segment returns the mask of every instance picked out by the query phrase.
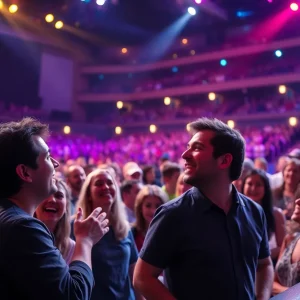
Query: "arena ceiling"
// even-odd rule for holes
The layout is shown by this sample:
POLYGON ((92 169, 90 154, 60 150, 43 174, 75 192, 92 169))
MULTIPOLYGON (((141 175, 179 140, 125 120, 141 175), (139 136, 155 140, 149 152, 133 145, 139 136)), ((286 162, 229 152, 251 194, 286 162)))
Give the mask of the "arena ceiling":
POLYGON ((21 8, 27 14, 42 18, 46 14, 50 12, 62 19, 68 24, 75 26, 89 32, 119 43, 140 43, 145 41, 165 28, 174 22, 184 14, 189 6, 195 7, 198 11, 197 15, 191 18, 183 30, 182 34, 186 35, 190 35, 202 32, 222 30, 228 26, 234 26, 247 23, 256 22, 281 9, 288 4, 286 0, 202 0, 202 4, 196 4, 194 0, 107 0, 103 6, 96 5, 96 0, 29 0, 25 1, 19 0, 21 8))

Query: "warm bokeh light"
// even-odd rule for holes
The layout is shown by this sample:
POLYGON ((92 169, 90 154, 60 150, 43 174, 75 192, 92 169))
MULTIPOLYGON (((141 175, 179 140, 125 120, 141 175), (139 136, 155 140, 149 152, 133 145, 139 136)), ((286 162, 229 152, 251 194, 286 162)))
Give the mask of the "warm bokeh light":
POLYGON ((208 98, 210 101, 214 101, 216 98, 216 94, 212 92, 208 94, 208 98))
POLYGON ((230 128, 234 128, 235 126, 235 122, 233 120, 229 120, 228 119, 227 124, 230 128))
POLYGON ((291 3, 290 8, 292 11, 298 11, 299 7, 297 3, 291 3))
POLYGON ((190 53, 191 55, 195 55, 195 50, 191 50, 190 53))
POLYGON ((157 130, 157 126, 153 124, 152 123, 149 127, 149 131, 152 133, 155 133, 157 130))
POLYGON ((71 132, 71 127, 67 125, 65 126, 64 126, 63 130, 64 134, 70 134, 71 132))
POLYGON ((12 14, 17 12, 18 10, 18 6, 15 4, 11 4, 13 5, 10 5, 8 11, 9 9, 10 14, 11 12, 12 14))
POLYGON ((189 122, 186 126, 186 130, 189 132, 191 128, 190 129, 190 125, 189 122))
POLYGON ((172 55, 173 59, 175 59, 179 56, 175 53, 172 55))
POLYGON ((171 103, 171 98, 169 97, 165 97, 164 100, 164 104, 166 105, 170 105, 171 103))
POLYGON ((121 52, 124 54, 126 54, 128 51, 128 49, 126 48, 122 48, 121 52))
POLYGON ((120 126, 116 126, 118 127, 115 127, 115 132, 118 136, 119 135, 122 133, 122 128, 120 126))
POLYGON ((4 5, 3 3, 4 2, 0 0, 0 9, 2 9, 4 5))
POLYGON ((278 88, 279 93, 281 94, 285 94, 287 90, 286 86, 284 85, 280 85, 278 88))
POLYGON ((182 44, 186 45, 187 43, 188 45, 188 39, 184 38, 182 40, 182 44))
POLYGON ((57 21, 55 24, 55 28, 57 29, 61 29, 63 27, 64 23, 61 21, 57 21))
POLYGON ((290 126, 296 126, 298 122, 297 118, 295 117, 291 117, 290 116, 289 121, 290 126))
POLYGON ((47 14, 45 17, 45 21, 49 23, 50 23, 54 21, 54 16, 51 14, 47 14))
POLYGON ((116 104, 116 105, 118 109, 122 109, 124 105, 125 104, 121 101, 118 101, 116 104))

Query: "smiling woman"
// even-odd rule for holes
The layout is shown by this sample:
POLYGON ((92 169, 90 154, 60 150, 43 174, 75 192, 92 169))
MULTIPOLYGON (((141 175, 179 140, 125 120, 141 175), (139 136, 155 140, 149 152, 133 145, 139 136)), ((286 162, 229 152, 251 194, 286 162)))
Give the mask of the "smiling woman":
POLYGON ((132 286, 132 277, 133 271, 138 255, 134 240, 126 216, 124 204, 121 199, 120 191, 115 176, 110 169, 97 169, 88 175, 82 187, 77 205, 77 208, 81 207, 83 212, 83 217, 86 218, 95 208, 100 207, 107 215, 110 225, 110 230, 103 239, 93 246, 92 253, 92 263, 95 282, 95 286, 93 290, 91 300, 102 299, 127 299, 129 300, 136 299, 134 290, 132 286))
POLYGON ((53 234, 55 238, 55 245, 60 251, 67 264, 71 263, 71 259, 75 248, 75 243, 70 237, 70 193, 69 189, 64 182, 59 180, 54 180, 56 181, 57 191, 42 202, 37 208, 34 216, 44 223, 53 234))

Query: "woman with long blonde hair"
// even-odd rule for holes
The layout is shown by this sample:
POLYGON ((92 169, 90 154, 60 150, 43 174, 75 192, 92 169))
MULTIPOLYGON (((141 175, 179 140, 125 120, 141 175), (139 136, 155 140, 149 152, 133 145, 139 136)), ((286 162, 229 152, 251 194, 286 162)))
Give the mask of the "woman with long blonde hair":
POLYGON ((119 188, 115 178, 109 169, 97 169, 88 175, 82 187, 77 206, 82 208, 83 212, 83 219, 90 215, 94 208, 99 207, 106 213, 110 226, 110 231, 92 248, 92 258, 93 272, 95 280, 95 286, 92 293, 91 300, 106 299, 104 300, 117 299, 131 300, 136 299, 132 284, 132 279, 134 267, 138 257, 138 255, 134 240, 126 216, 124 205, 121 199, 119 188))
POLYGON ((56 179, 57 192, 52 195, 43 201, 37 208, 35 213, 35 217, 44 223, 48 227, 49 231, 53 233, 55 240, 55 245, 60 251, 67 264, 71 263, 71 259, 74 252, 75 247, 75 243, 70 237, 70 204, 71 194, 69 189, 63 181, 56 179))

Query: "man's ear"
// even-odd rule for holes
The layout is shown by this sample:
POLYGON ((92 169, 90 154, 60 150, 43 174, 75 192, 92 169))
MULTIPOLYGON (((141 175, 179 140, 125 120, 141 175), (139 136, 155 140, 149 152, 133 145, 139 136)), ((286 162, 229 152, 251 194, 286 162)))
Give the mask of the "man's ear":
POLYGON ((226 154, 225 154, 219 157, 219 166, 221 169, 225 169, 229 168, 233 160, 233 158, 232 154, 228 153, 226 154))
POLYGON ((21 164, 16 167, 16 172, 19 177, 24 181, 30 183, 32 182, 31 169, 25 165, 23 164, 21 164))

